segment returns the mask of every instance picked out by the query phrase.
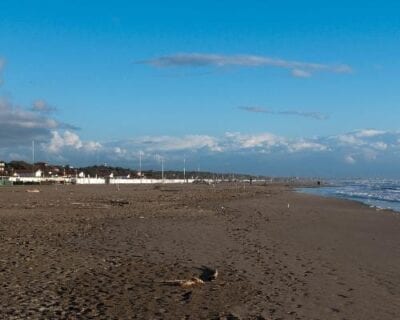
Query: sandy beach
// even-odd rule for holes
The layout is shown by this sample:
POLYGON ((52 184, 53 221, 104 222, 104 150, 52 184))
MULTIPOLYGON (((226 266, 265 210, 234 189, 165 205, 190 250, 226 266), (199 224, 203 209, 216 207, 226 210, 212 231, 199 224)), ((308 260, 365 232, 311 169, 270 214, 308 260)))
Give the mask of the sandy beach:
POLYGON ((358 203, 295 193, 290 186, 274 184, 265 186, 205 185, 114 186, 32 186, 0 188, 0 319, 277 319, 363 319, 400 319, 400 215, 389 211, 378 211, 358 203), (190 279, 195 276, 205 282, 185 289, 172 281, 190 279), (210 270, 219 272, 215 279, 207 278, 210 270), (36 194, 26 191, 38 188, 36 194))

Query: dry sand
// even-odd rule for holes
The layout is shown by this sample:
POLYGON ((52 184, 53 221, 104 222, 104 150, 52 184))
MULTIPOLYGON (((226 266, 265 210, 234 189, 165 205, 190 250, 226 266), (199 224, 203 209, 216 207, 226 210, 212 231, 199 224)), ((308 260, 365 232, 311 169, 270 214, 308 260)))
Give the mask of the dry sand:
POLYGON ((400 215, 387 211, 377 211, 357 203, 294 193, 287 186, 279 185, 238 187, 219 185, 215 187, 202 185, 164 186, 109 186, 39 186, 40 193, 27 193, 32 187, 0 187, 0 319, 322 319, 400 319, 400 215), (218 270, 218 279, 185 289, 163 281, 204 276, 205 267, 218 270))

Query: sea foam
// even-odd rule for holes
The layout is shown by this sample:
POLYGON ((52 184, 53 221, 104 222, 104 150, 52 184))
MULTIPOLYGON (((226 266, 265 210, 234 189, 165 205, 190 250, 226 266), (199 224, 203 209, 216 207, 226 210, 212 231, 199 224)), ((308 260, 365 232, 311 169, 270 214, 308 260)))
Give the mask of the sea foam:
POLYGON ((327 186, 318 188, 302 188, 298 190, 301 192, 315 194, 323 196, 328 196, 358 201, 373 207, 384 209, 390 209, 400 212, 400 180, 376 179, 357 179, 355 180, 348 180, 330 181, 327 186))

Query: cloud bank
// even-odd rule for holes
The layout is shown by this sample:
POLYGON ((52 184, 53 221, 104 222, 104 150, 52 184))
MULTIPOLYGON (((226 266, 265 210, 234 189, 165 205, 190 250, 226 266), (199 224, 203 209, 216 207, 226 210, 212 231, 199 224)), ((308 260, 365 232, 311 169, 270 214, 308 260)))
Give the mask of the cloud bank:
POLYGON ((260 107, 259 107, 240 106, 239 109, 249 112, 254 113, 261 113, 275 115, 292 116, 296 116, 315 119, 318 120, 325 120, 329 119, 329 116, 319 112, 312 112, 300 111, 292 110, 280 111, 276 111, 260 107))
POLYGON ((169 55, 141 61, 138 62, 156 67, 166 68, 167 67, 213 67, 217 68, 230 67, 272 67, 285 69, 289 70, 292 76, 302 78, 307 78, 312 76, 313 74, 323 72, 330 73, 343 74, 352 72, 352 68, 345 64, 340 64, 336 65, 297 61, 256 55, 224 55, 216 54, 194 53, 181 53, 179 54, 169 55))
POLYGON ((24 109, 13 104, 8 100, 0 98, 0 147, 8 147, 30 145, 32 140, 43 141, 49 140, 53 131, 65 129, 74 130, 78 128, 68 124, 60 122, 57 120, 39 113, 24 109))
POLYGON ((106 142, 88 141, 81 138, 78 133, 61 127, 52 121, 42 123, 30 113, 23 113, 17 118, 19 125, 18 135, 12 139, 0 138, 0 152, 6 155, 5 161, 16 157, 30 161, 30 148, 31 134, 34 133, 43 140, 38 145, 38 157, 42 156, 44 160, 77 165, 84 165, 104 163, 133 167, 137 166, 140 152, 145 168, 152 169, 160 167, 155 155, 164 159, 167 167, 173 169, 180 168, 184 156, 189 163, 196 164, 201 163, 203 169, 222 171, 236 171, 276 175, 345 175, 349 176, 362 175, 394 174, 400 172, 400 132, 394 132, 369 129, 365 129, 332 136, 308 138, 306 137, 290 138, 267 132, 257 133, 228 132, 219 136, 212 135, 154 136, 137 137, 130 139, 106 142))

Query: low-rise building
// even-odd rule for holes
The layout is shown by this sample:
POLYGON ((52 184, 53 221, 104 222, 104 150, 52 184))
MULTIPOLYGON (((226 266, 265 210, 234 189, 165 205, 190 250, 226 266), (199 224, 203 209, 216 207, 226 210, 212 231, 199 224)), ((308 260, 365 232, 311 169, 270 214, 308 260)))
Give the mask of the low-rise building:
POLYGON ((33 171, 29 169, 15 169, 13 175, 15 177, 34 177, 39 178, 43 176, 43 174, 42 170, 38 169, 34 171, 33 171))

